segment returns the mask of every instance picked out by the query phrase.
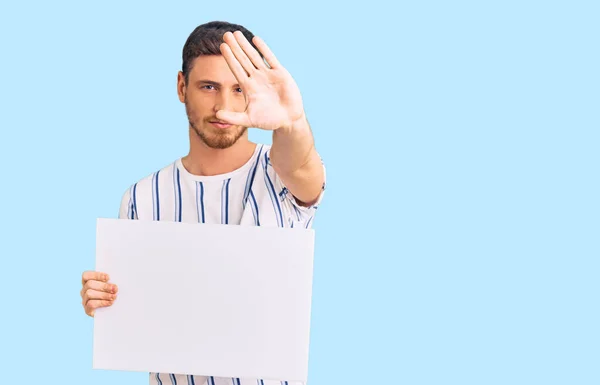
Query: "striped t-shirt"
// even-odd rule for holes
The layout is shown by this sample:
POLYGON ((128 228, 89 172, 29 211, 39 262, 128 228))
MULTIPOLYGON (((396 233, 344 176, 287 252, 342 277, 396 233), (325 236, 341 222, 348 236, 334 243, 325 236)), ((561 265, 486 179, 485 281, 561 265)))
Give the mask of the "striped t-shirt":
MULTIPOLYGON (((275 172, 270 162, 270 145, 258 144, 252 157, 241 167, 229 173, 211 176, 199 176, 189 173, 182 164, 181 158, 133 184, 124 194, 120 206, 119 218, 215 224, 223 224, 296 228, 310 228, 316 211, 325 191, 325 183, 316 204, 309 207, 300 206, 275 172)), ((167 373, 150 373, 150 385, 300 385, 299 383, 274 381, 258 379, 212 377, 172 374, 167 373)))

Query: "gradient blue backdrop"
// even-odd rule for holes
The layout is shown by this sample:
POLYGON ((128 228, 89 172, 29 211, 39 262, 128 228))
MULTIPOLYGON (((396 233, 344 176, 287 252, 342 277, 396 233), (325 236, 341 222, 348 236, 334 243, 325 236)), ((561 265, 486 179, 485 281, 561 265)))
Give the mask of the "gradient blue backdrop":
MULTIPOLYGON (((600 384, 598 198, 600 79, 598 1, 405 1, 392 5, 381 0, 356 3, 259 1, 165 2, 12 2, 0 5, 0 155, 2 163, 0 269, 3 275, 0 325, 1 383, 146 384, 147 374, 92 370, 92 320, 83 313, 79 296, 81 271, 94 267, 96 217, 116 217, 121 195, 131 183, 184 154, 188 148, 185 110, 176 97, 176 79, 184 41, 197 24, 217 19, 241 23, 264 38, 299 83, 320 151, 328 166, 328 191, 316 221, 317 240, 309 384, 600 384)), ((268 133, 252 131, 252 139, 271 142, 268 133)))

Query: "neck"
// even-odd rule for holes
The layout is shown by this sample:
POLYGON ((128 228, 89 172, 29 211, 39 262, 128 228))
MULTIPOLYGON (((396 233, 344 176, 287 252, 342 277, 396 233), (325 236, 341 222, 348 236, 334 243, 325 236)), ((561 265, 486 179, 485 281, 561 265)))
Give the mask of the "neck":
POLYGON ((192 129, 189 130, 190 144, 190 151, 182 160, 183 165, 192 175, 210 176, 228 173, 236 170, 244 165, 251 157, 255 151, 256 145, 248 140, 247 132, 234 143, 231 147, 224 149, 215 149, 207 146, 197 135, 192 129))

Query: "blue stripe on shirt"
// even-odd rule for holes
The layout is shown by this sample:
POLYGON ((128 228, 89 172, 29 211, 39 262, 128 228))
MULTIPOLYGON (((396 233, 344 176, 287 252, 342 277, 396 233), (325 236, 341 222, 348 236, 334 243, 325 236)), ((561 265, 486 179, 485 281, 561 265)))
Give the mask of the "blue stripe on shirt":
POLYGON ((256 226, 260 226, 259 210, 258 207, 253 191, 250 191, 250 196, 251 200, 250 203, 256 226))
POLYGON ((172 385, 177 385, 177 383, 176 378, 174 374, 169 374, 169 377, 170 375, 172 385))
POLYGON ((129 198, 127 207, 128 209, 127 214, 127 218, 129 219, 133 219, 132 201, 132 197, 131 190, 130 188, 129 198))
POLYGON ((306 227, 306 229, 308 229, 311 222, 313 218, 313 216, 311 216, 307 222, 306 227))
POLYGON ((160 213, 159 192, 159 176, 160 170, 153 175, 153 193, 154 215, 154 220, 160 220, 160 213))
POLYGON ((228 224, 229 204, 229 185, 231 178, 229 178, 223 182, 221 200, 222 198, 221 209, 222 207, 221 216, 221 223, 224 224, 228 224))
POLYGON ((182 200, 181 193, 180 176, 180 172, 178 168, 177 170, 177 184, 178 190, 179 210, 179 222, 183 221, 182 220, 182 200))
POLYGON ((196 187, 196 194, 197 202, 198 222, 205 223, 204 201, 204 191, 203 182, 197 182, 196 187))
POLYGON ((298 220, 299 222, 300 220, 300 213, 298 209, 295 205, 292 205, 292 206, 294 209, 296 213, 298 220))
POLYGON ((247 178, 244 192, 243 201, 243 207, 245 210, 245 206, 247 202, 249 194, 252 188, 252 186, 261 157, 262 152, 263 148, 263 145, 261 145, 258 156, 257 157, 255 163, 249 172, 247 178))
POLYGON ((136 219, 137 217, 137 210, 136 193, 137 183, 135 183, 133 187, 133 208, 132 219, 136 219))
POLYGON ((161 385, 162 385, 162 382, 160 378, 159 373, 156 373, 156 379, 158 384, 161 385))
POLYGON ((267 184, 267 188, 269 192, 270 197, 272 201, 279 227, 283 227, 283 218, 281 208, 279 204, 279 200, 277 198, 273 184, 269 176, 268 171, 268 159, 267 157, 268 153, 265 153, 264 158, 264 165, 265 183, 267 184))
POLYGON ((174 183, 174 193, 175 199, 174 198, 175 207, 175 222, 181 222, 182 218, 182 210, 181 206, 182 206, 180 178, 180 172, 178 166, 174 165, 173 181, 174 183))

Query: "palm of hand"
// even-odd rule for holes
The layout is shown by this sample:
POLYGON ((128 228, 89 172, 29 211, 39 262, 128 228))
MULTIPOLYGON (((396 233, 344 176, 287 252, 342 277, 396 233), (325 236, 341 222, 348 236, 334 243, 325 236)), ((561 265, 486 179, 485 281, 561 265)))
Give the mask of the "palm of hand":
POLYGON ((247 104, 246 111, 238 113, 227 111, 218 111, 217 117, 235 124, 269 130, 273 130, 290 125, 303 116, 303 105, 300 91, 294 80, 287 70, 281 66, 265 44, 259 39, 254 40, 270 66, 268 68, 258 53, 245 39, 241 33, 234 35, 229 33, 224 36, 226 42, 222 47, 223 54, 244 92, 247 104))

